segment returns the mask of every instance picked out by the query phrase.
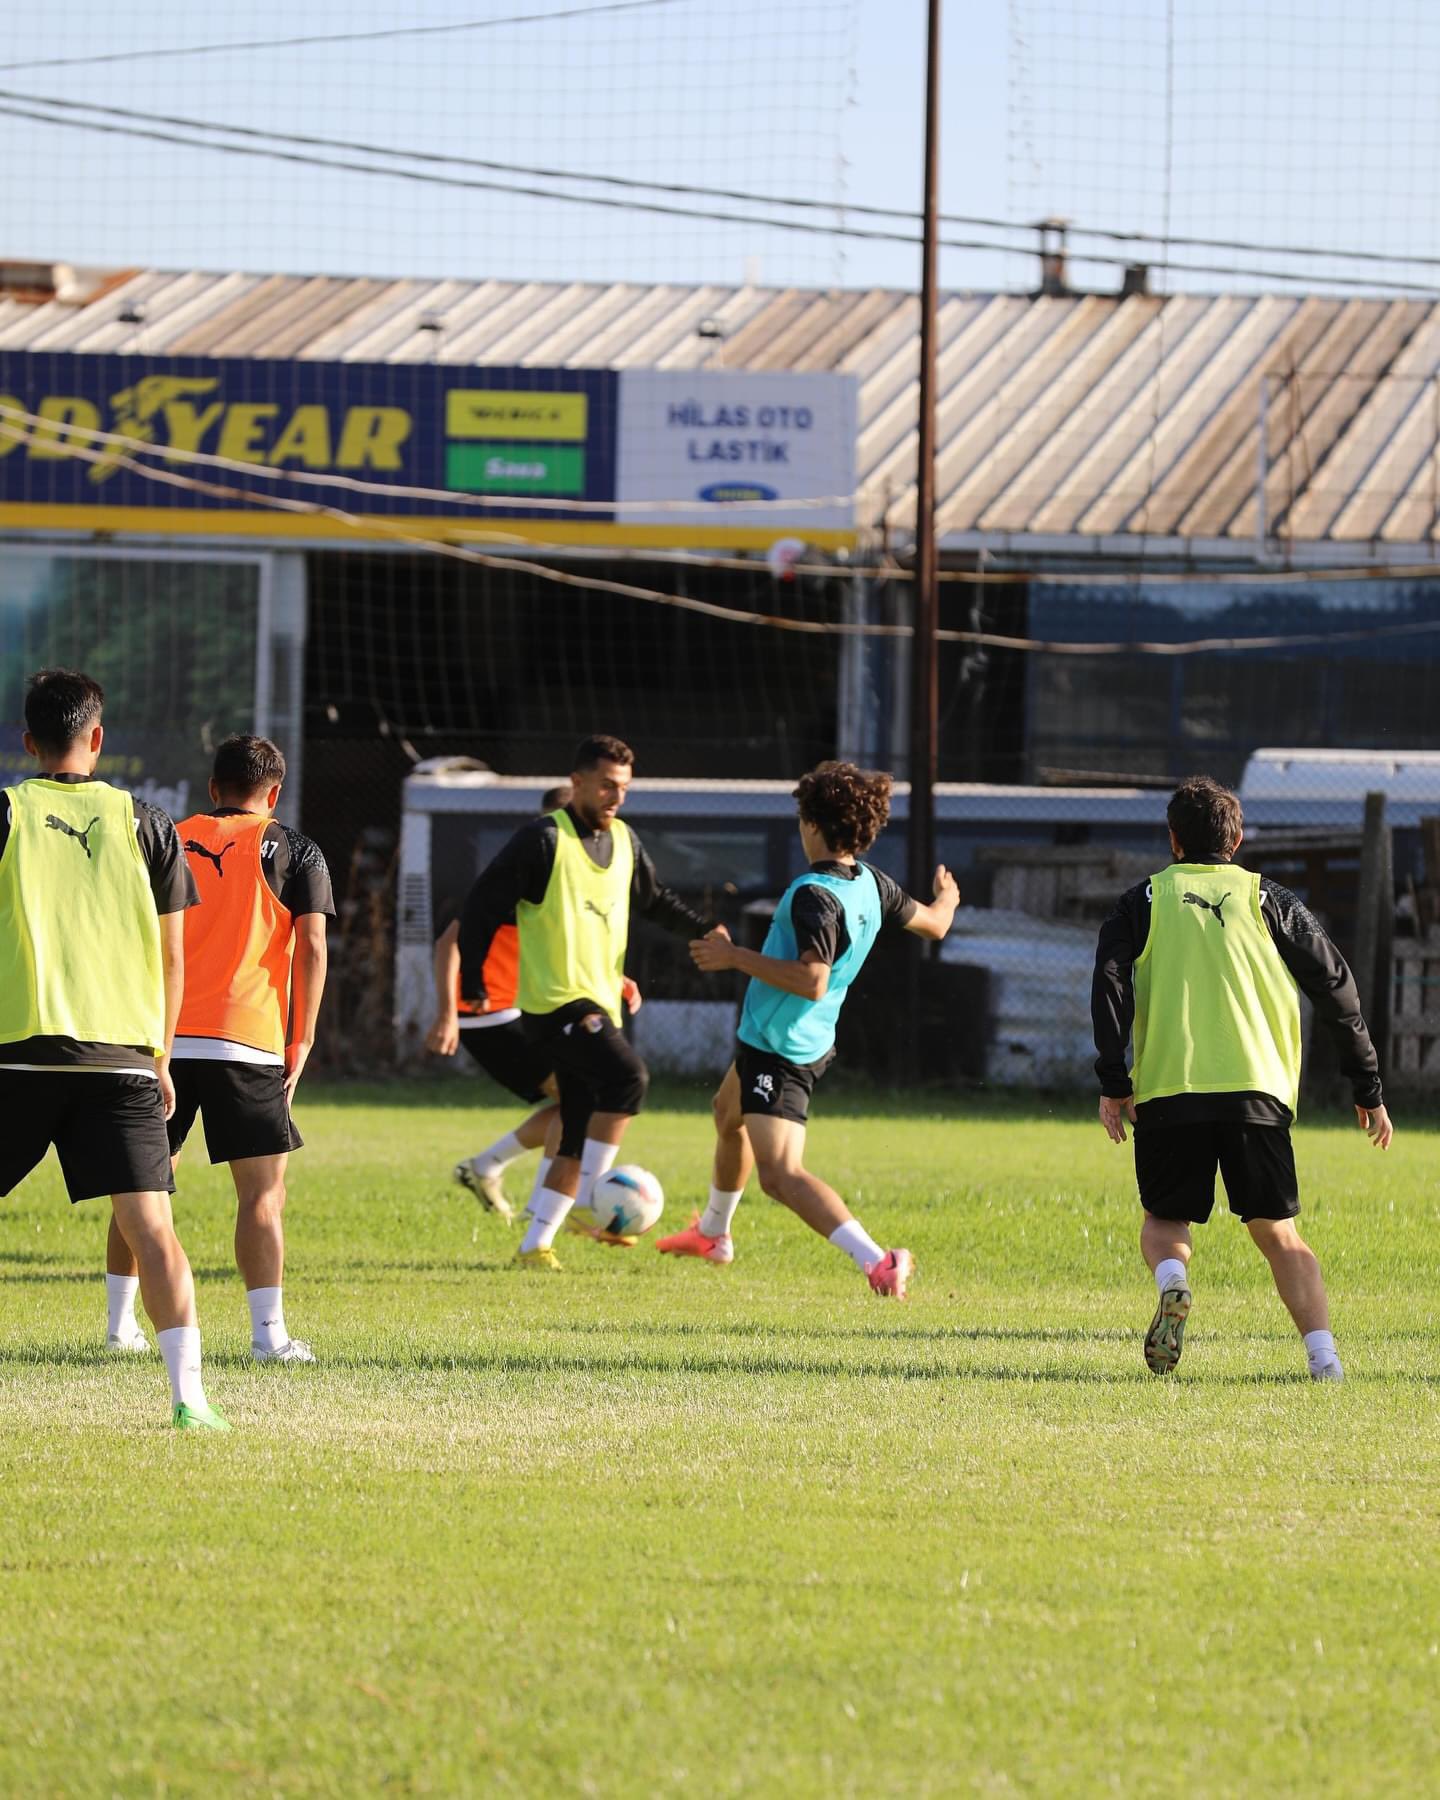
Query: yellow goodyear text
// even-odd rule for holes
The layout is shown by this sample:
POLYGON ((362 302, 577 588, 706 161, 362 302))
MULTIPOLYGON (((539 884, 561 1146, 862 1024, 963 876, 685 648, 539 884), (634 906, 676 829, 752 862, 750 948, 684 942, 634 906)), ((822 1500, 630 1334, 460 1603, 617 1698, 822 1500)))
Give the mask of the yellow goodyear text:
MULTIPOLYGON (((32 410, 40 422, 24 433, 0 430, 0 458, 21 451, 28 460, 50 460, 72 455, 75 448, 100 452, 100 460, 91 464, 88 478, 98 484, 116 472, 122 447, 103 445, 87 434, 103 430, 161 449, 215 454, 236 461, 309 470, 400 472, 404 467, 403 449, 415 430, 411 414, 401 407, 381 405, 282 404, 274 402, 226 401, 216 378, 146 377, 110 397, 108 420, 91 398, 61 395, 46 396, 32 410)), ((0 407, 27 410, 20 400, 0 393, 0 407)))
POLYGON ((494 390, 450 389, 446 396, 446 433, 449 438, 533 442, 546 441, 585 442, 588 424, 588 397, 584 394, 549 394, 494 390))

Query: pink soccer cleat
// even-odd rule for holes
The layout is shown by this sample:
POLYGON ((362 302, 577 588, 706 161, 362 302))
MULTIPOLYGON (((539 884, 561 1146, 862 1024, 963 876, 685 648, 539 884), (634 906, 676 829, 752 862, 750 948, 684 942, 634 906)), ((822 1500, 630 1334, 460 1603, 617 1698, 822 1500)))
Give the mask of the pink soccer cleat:
POLYGON ((867 1278, 873 1291, 881 1296, 904 1300, 907 1296, 907 1286, 914 1273, 914 1257, 908 1249, 897 1249, 890 1251, 867 1271, 867 1278))
POLYGON ((699 1230, 699 1214, 695 1213, 687 1229, 656 1241, 656 1247, 661 1253, 701 1258, 716 1264, 730 1264, 734 1258, 733 1241, 728 1233, 714 1238, 707 1236, 699 1230))

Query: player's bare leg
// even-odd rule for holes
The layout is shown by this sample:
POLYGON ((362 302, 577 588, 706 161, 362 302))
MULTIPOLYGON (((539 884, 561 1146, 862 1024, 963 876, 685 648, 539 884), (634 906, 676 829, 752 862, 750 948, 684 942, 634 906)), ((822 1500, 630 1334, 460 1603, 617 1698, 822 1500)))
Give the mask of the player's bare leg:
POLYGON ((806 1127, 794 1121, 751 1115, 744 1120, 763 1192, 785 1205, 815 1231, 845 1253, 866 1273, 873 1290, 889 1297, 904 1298, 914 1259, 908 1250, 885 1251, 870 1238, 835 1191, 803 1167, 806 1127))
POLYGON ((1273 1220, 1252 1219, 1246 1222, 1251 1236, 1269 1264, 1276 1288, 1304 1341, 1311 1375, 1316 1379, 1338 1381, 1344 1377, 1331 1333, 1328 1303, 1318 1259, 1301 1237, 1293 1219, 1273 1220))
POLYGON ((259 1362, 309 1363, 315 1360, 308 1344, 291 1338, 285 1323, 283 1305, 285 1175, 289 1158, 287 1153, 231 1160, 230 1166, 237 1202, 234 1242, 236 1262, 244 1280, 251 1323, 251 1355, 259 1362))
MULTIPOLYGON (((593 1113, 587 1123, 584 1150, 581 1156, 556 1154, 551 1162, 544 1189, 531 1206, 532 1222, 518 1253, 518 1260, 538 1267, 537 1253, 547 1253, 546 1266, 556 1266, 552 1245, 558 1230, 572 1219, 577 1206, 583 1206, 590 1187, 613 1164, 633 1114, 593 1113)), ((607 1233, 602 1233, 582 1217, 573 1225, 579 1234, 612 1243, 626 1242, 607 1233)))
POLYGON ((136 1316, 136 1303, 139 1293, 138 1264, 116 1220, 112 1206, 106 1245, 107 1326, 106 1349, 118 1354, 148 1354, 151 1346, 136 1316))
POLYGON ((225 1421, 208 1404, 202 1383, 200 1335, 196 1315, 193 1278, 188 1259, 175 1233, 170 1197, 164 1192, 140 1191, 112 1195, 113 1219, 136 1264, 143 1303, 152 1322, 171 1383, 174 1423, 185 1428, 229 1429, 225 1421))
POLYGON ((729 1264, 735 1255, 729 1230, 755 1162, 742 1111, 739 1079, 733 1062, 713 1098, 712 1111, 717 1132, 710 1190, 705 1210, 694 1215, 687 1228, 657 1241, 656 1249, 665 1254, 693 1256, 718 1264, 729 1264))
POLYGON ((1144 1341, 1145 1362, 1153 1374, 1169 1374, 1178 1363, 1182 1353, 1185 1324, 1193 1300, 1187 1270, 1192 1251, 1192 1236, 1187 1223, 1161 1218, 1145 1212, 1140 1235, 1141 1254, 1155 1278, 1158 1291, 1157 1309, 1144 1341))
POLYGON ((552 1074, 542 1085, 542 1091, 550 1097, 548 1103, 533 1112, 509 1133, 485 1149, 457 1164, 453 1170, 454 1179, 472 1193, 483 1208, 494 1213, 508 1224, 514 1221, 514 1209, 503 1189, 503 1173, 510 1164, 528 1151, 545 1149, 552 1127, 558 1130, 558 1089, 552 1074))

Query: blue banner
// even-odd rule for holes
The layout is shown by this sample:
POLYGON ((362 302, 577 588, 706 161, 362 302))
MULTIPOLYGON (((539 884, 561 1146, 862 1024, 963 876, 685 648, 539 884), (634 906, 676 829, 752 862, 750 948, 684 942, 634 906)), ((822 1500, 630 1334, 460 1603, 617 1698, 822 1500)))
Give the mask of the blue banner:
POLYGON ((103 511, 158 508, 254 514, 244 492, 326 504, 369 516, 485 519, 529 517, 607 519, 610 513, 525 505, 530 500, 614 503, 616 478, 617 378, 614 372, 515 368, 0 352, 0 406, 38 416, 21 442, 6 430, 13 422, 0 412, 0 501, 13 525, 27 522, 12 508, 61 508, 103 511), (499 506, 386 495, 287 479, 299 473, 499 499, 499 506), (84 434, 97 431, 118 434, 147 446, 144 464, 231 492, 217 493, 148 478, 120 464, 120 450, 84 434), (168 450, 206 453, 274 472, 263 479, 155 453, 168 450))

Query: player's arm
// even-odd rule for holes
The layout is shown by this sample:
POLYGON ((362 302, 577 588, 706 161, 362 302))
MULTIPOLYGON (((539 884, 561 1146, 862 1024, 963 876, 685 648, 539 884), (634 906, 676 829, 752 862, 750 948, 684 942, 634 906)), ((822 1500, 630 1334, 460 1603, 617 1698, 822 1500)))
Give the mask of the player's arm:
POLYGON ((156 807, 137 799, 134 803, 137 843, 146 867, 159 922, 165 1010, 164 1043, 156 1068, 167 1120, 174 1113, 175 1095, 170 1072, 170 1060, 183 998, 184 982, 184 913, 191 906, 199 904, 199 893, 171 818, 156 807))
POLYGON ((1378 1148, 1388 1148, 1394 1130, 1383 1102, 1377 1054, 1362 1014, 1357 983, 1343 956, 1309 909, 1289 889, 1262 877, 1262 913, 1282 960, 1297 984, 1314 1005, 1316 1016, 1330 1033, 1335 1044, 1342 1074, 1350 1081, 1357 1120, 1378 1148))
POLYGON ((1100 928, 1091 996, 1092 1027, 1097 1051, 1095 1067, 1101 1088, 1099 1118, 1110 1139, 1117 1144, 1125 1142, 1125 1119, 1134 1120, 1133 1086, 1126 1059, 1134 1018, 1133 964, 1148 932, 1148 906, 1145 883, 1123 895, 1100 928))
POLYGON ((717 932, 728 936, 714 920, 704 918, 677 894, 660 882, 654 864, 633 831, 631 835, 634 857, 631 893, 631 910, 678 934, 693 939, 717 932))
POLYGON ((703 970, 734 969, 766 985, 813 1002, 822 998, 828 990, 831 970, 847 941, 843 912, 833 895, 821 886, 809 882, 798 889, 792 899, 790 917, 795 939, 795 957, 781 958, 737 946, 726 937, 710 936, 691 942, 692 961, 703 970))
POLYGON ((496 931, 514 919, 516 906, 523 900, 538 905, 543 900, 555 863, 558 835, 554 821, 547 816, 522 826, 476 880, 467 896, 459 922, 460 993, 467 1002, 482 1004, 485 998, 484 968, 496 931))
POLYGON ((163 1054, 157 1060, 157 1071, 167 1120, 173 1115, 176 1101, 170 1070, 170 1060, 184 992, 184 914, 182 910, 160 915, 159 919, 165 1010, 163 1054))
POLYGON ((903 921, 903 928, 913 934, 932 941, 940 941, 949 933, 960 898, 958 883, 944 864, 937 866, 933 880, 933 900, 928 903, 921 903, 902 895, 909 903, 912 909, 908 918, 903 921))
POLYGON ((313 1047, 319 1011, 328 969, 328 950, 325 913, 313 912, 295 917, 292 955, 290 1040, 285 1051, 285 1087, 287 1104, 293 1103, 294 1094, 313 1047))
POLYGON ((726 937, 714 935, 693 940, 689 948, 695 966, 705 972, 735 970, 767 985, 812 1001, 819 1000, 828 990, 831 964, 813 947, 802 950, 795 959, 781 959, 734 944, 726 937))
POLYGON ((456 918, 440 935, 436 942, 434 956, 434 974, 436 997, 435 1017, 425 1040, 427 1049, 442 1055, 453 1055, 458 1048, 459 1040, 457 996, 460 972, 460 954, 458 944, 460 922, 456 918))

